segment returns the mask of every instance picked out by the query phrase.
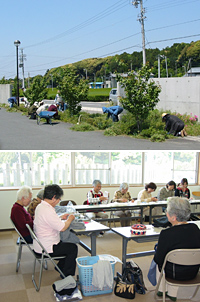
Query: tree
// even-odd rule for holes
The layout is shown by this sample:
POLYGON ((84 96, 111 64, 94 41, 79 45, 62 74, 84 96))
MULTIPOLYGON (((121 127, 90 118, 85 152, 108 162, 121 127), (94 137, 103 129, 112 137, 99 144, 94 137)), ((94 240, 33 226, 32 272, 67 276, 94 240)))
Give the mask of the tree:
POLYGON ((83 79, 77 79, 80 77, 77 75, 75 75, 74 71, 73 71, 69 68, 65 68, 62 72, 61 74, 58 89, 59 87, 60 94, 65 101, 67 102, 69 111, 71 116, 78 114, 81 110, 81 107, 80 102, 86 99, 87 97, 89 87, 87 83, 88 82, 83 79))
POLYGON ((46 83, 45 79, 41 76, 36 76, 38 77, 35 77, 29 88, 24 92, 25 97, 27 97, 27 98, 30 103, 31 106, 35 101, 39 102, 46 98, 47 98, 47 92, 46 83))
POLYGON ((135 118, 137 122, 137 127, 139 132, 141 131, 141 127, 142 123, 148 116, 150 111, 154 109, 159 100, 158 96, 161 90, 160 87, 151 79, 150 81, 151 69, 146 65, 139 70, 137 74, 130 72, 127 77, 123 77, 119 75, 116 77, 124 89, 127 97, 121 99, 120 101, 124 108, 130 112, 135 118))

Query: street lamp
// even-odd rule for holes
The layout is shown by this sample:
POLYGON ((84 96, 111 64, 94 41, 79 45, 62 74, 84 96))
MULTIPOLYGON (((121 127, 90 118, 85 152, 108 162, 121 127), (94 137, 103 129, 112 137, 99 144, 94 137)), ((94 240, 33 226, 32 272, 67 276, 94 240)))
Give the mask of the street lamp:
POLYGON ((16 47, 16 54, 17 68, 17 104, 19 107, 19 72, 18 57, 18 48, 21 43, 19 40, 15 40, 14 43, 14 44, 16 47))

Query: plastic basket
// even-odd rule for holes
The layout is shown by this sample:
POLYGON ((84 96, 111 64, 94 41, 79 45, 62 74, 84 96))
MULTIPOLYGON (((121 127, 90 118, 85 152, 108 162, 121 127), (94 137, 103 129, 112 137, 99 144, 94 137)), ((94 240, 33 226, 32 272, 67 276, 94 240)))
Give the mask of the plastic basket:
MULTIPOLYGON (((93 264, 97 263, 99 259, 99 256, 89 256, 85 257, 80 257, 76 259, 77 264, 79 271, 79 278, 82 294, 85 296, 99 295, 103 294, 112 293, 113 289, 113 288, 108 287, 104 287, 101 291, 100 289, 92 285, 93 271, 93 264)), ((114 280, 114 275, 116 259, 115 261, 114 257, 112 261, 110 261, 112 268, 113 274, 113 278, 114 280)), ((106 256, 110 256, 108 255, 103 255, 106 256)))

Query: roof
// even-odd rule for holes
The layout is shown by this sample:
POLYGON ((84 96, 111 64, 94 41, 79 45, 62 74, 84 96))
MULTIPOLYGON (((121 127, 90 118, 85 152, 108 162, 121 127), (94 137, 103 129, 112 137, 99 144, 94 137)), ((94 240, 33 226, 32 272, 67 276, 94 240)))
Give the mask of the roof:
POLYGON ((91 82, 88 84, 103 84, 105 82, 91 82))

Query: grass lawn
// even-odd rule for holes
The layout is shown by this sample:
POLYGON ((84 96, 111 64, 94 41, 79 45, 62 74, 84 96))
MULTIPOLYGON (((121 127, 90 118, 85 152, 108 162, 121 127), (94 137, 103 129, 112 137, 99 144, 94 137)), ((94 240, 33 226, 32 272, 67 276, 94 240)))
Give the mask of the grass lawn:
MULTIPOLYGON (((109 94, 111 90, 111 88, 100 88, 98 89, 89 89, 88 94, 88 96, 96 96, 100 95, 105 96, 109 96, 109 94)), ((52 88, 48 88, 48 94, 47 99, 54 99, 56 94, 57 94, 58 89, 57 88, 53 88, 53 91, 52 88)))
POLYGON ((109 94, 111 90, 111 88, 101 88, 97 89, 89 89, 89 91, 88 95, 91 96, 100 95, 109 96, 109 94))

